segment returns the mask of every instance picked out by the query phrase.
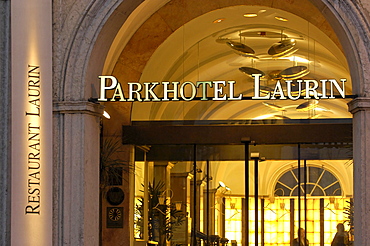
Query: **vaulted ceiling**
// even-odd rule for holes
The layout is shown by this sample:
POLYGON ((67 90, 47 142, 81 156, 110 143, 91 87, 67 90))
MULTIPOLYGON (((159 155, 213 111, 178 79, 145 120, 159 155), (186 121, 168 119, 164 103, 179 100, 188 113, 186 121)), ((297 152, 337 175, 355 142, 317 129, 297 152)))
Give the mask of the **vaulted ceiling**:
MULTIPOLYGON (((263 4, 250 1, 252 5, 236 5, 231 1, 226 1, 209 3, 205 1, 201 5, 177 0, 172 0, 151 14, 136 31, 132 30, 130 38, 123 36, 126 41, 117 44, 108 56, 106 64, 115 64, 106 70, 124 83, 138 81, 142 83, 147 82, 178 81, 182 83, 186 81, 236 81, 235 95, 243 94, 247 99, 253 96, 253 79, 250 74, 242 73, 240 68, 255 69, 264 73, 265 77, 261 81, 261 86, 265 86, 268 90, 273 90, 278 79, 284 87, 285 81, 279 77, 293 67, 300 67, 307 73, 299 79, 313 79, 319 81, 323 79, 347 79, 345 90, 347 95, 352 94, 349 70, 338 39, 323 15, 323 10, 319 10, 308 1, 288 3, 277 1, 270 1, 263 4), (279 45, 284 40, 294 40, 294 53, 280 59, 269 52, 270 47, 279 45), (242 55, 231 48, 228 42, 236 42, 254 49, 253 55, 242 55)), ((244 120, 263 119, 352 118, 347 108, 348 99, 325 99, 314 101, 314 109, 297 111, 297 107, 312 103, 306 100, 276 100, 206 101, 194 100, 190 102, 136 102, 129 106, 117 102, 106 106, 124 115, 130 112, 130 120, 135 121, 170 120, 244 120)), ((163 92, 159 85, 154 91, 160 96, 163 92)), ((214 93, 210 88, 209 93, 214 93)))
MULTIPOLYGON (((253 68, 266 74, 265 78, 261 81, 261 85, 269 87, 272 91, 277 80, 274 76, 289 68, 296 66, 307 68, 308 74, 299 78, 306 79, 334 79, 339 80, 346 77, 346 94, 351 94, 351 82, 346 60, 340 48, 321 30, 298 16, 281 10, 258 6, 233 6, 204 14, 185 24, 166 39, 154 53, 146 65, 140 78, 140 82, 163 81, 177 81, 181 83, 187 81, 203 81, 232 80, 237 82, 235 95, 242 94, 247 97, 253 96, 253 78, 240 71, 240 67, 253 68), (294 39, 296 52, 285 57, 279 58, 268 53, 271 46, 276 45, 283 40, 294 39), (254 50, 254 54, 241 55, 227 44, 231 42, 236 42, 245 45, 254 50)), ((345 100, 341 99, 321 100, 315 110, 297 111, 297 107, 307 101, 303 100, 285 100, 263 101, 259 100, 223 101, 161 102, 134 103, 133 109, 132 120, 227 120, 285 118, 301 119, 306 118, 350 118, 345 100)), ((158 94, 164 93, 159 89, 158 94)))

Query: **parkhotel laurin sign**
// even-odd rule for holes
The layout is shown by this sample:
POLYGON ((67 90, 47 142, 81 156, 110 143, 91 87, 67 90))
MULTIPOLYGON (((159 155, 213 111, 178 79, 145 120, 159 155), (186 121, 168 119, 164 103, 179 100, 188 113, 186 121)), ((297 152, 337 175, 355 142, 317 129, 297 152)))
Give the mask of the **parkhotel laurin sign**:
POLYGON ((12 150, 11 221, 11 245, 27 245, 48 246, 52 245, 52 198, 53 176, 52 169, 53 165, 52 152, 52 20, 52 5, 50 0, 37 0, 31 1, 11 0, 11 28, 12 92, 12 137, 11 142, 12 150))
MULTIPOLYGON (((195 99, 197 95, 201 95, 200 100, 205 101, 209 100, 218 101, 227 101, 243 100, 243 94, 235 94, 236 81, 199 81, 195 82, 187 81, 181 84, 178 82, 143 82, 145 83, 131 82, 128 83, 128 91, 124 91, 122 86, 118 80, 113 76, 99 76, 100 82, 100 91, 98 101, 105 102, 114 102, 118 101, 125 102, 131 102, 135 101, 144 102, 177 101, 191 101, 195 99), (161 87, 163 94, 161 97, 155 93, 155 88, 161 87), (212 88, 214 90, 210 98, 208 90, 212 88), (109 99, 106 92, 111 92, 111 96, 109 99), (185 90, 188 90, 188 95, 185 95, 185 90)), ((277 80, 274 86, 268 91, 261 93, 262 89, 261 82, 261 74, 252 74, 254 82, 254 93, 251 99, 260 100, 273 100, 278 99, 283 100, 288 99, 292 100, 305 99, 332 99, 336 98, 335 93, 339 93, 340 97, 345 98, 345 85, 346 79, 340 79, 340 82, 334 79, 322 79, 319 81, 310 79, 306 80, 299 79, 297 80, 285 80, 284 82, 277 80)))

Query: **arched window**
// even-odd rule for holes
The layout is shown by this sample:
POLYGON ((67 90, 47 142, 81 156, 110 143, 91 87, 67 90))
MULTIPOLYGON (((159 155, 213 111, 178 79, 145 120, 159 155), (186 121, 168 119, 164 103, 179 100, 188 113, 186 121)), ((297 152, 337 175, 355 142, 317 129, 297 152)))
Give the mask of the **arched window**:
MULTIPOLYGON (((311 196, 342 196, 342 191, 341 186, 337 178, 329 171, 323 168, 312 166, 308 166, 306 174, 307 179, 306 188, 306 195, 311 196)), ((277 182, 275 186, 274 193, 275 196, 298 196, 298 168, 294 168, 289 170, 282 175, 277 182)), ((301 175, 300 185, 301 189, 301 195, 305 195, 304 174, 304 168, 302 167, 300 171, 301 175)))

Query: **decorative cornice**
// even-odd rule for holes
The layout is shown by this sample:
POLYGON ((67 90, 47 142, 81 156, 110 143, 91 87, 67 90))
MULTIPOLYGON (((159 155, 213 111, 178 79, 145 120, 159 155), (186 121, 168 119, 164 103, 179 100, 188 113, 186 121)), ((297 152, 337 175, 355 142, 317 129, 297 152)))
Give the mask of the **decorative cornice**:
POLYGON ((370 98, 357 97, 348 103, 349 111, 353 114, 357 113, 359 111, 369 111, 370 109, 370 98))
POLYGON ((104 110, 104 106, 98 103, 94 103, 85 101, 61 101, 57 102, 53 102, 53 111, 54 113, 67 114, 88 114, 100 117, 102 116, 104 110))

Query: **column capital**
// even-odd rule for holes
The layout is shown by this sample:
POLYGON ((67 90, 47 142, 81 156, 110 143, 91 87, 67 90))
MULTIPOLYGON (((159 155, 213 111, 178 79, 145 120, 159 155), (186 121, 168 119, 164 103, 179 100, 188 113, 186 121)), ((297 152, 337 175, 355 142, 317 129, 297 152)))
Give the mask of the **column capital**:
POLYGON ((178 178, 182 178, 191 179, 193 178, 193 174, 188 172, 183 172, 181 173, 171 173, 171 177, 178 178))
POLYGON ((104 109, 104 106, 98 103, 96 103, 85 101, 59 101, 57 102, 53 102, 53 112, 57 112, 63 114, 88 114, 101 117, 103 113, 104 109))
POLYGON ((357 97, 348 103, 349 111, 353 114, 357 113, 359 111, 370 111, 370 98, 361 97, 357 97))
POLYGON ((171 169, 173 168, 175 164, 174 164, 170 162, 154 162, 154 166, 161 166, 171 169))

